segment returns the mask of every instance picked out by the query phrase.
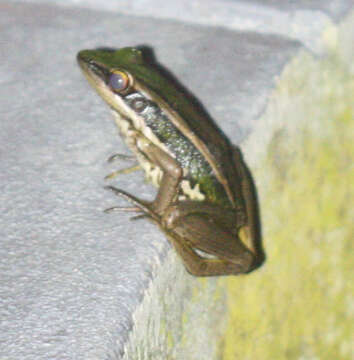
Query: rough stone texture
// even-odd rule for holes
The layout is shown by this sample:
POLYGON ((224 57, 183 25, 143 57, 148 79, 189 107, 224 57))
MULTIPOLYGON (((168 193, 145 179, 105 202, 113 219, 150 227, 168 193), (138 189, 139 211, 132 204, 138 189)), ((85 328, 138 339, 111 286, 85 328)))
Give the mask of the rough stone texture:
MULTIPOLYGON (((118 200, 103 190, 103 176, 126 164, 107 165, 104 160, 113 153, 126 151, 107 109, 86 83, 75 62, 75 55, 80 49, 101 46, 122 46, 147 44, 153 48, 157 59, 200 99, 215 120, 235 144, 241 142, 257 124, 257 118, 264 108, 276 77, 290 58, 302 46, 297 42, 277 35, 233 31, 218 27, 194 25, 162 19, 114 14, 70 7, 64 8, 45 4, 2 2, 0 6, 0 52, 2 60, 0 66, 0 125, 1 187, 0 252, 1 300, 0 317, 0 357, 6 359, 88 359, 121 358, 135 320, 133 315, 138 307, 157 316, 158 307, 144 309, 144 293, 154 286, 170 248, 167 241, 154 225, 147 221, 131 222, 128 214, 102 214, 104 208, 117 204, 118 200)), ((184 272, 179 261, 174 260, 165 275, 180 290, 175 295, 177 304, 182 299, 191 299, 197 282, 184 272)), ((132 193, 137 193, 143 198, 153 198, 153 189, 143 182, 142 173, 120 176, 114 183, 132 193)), ((341 14, 339 5, 324 8, 334 19, 341 14)), ((288 10, 283 5, 276 11, 272 3, 268 10, 276 16, 288 10)), ((181 307, 174 317, 179 320, 189 311, 181 307)), ((206 296, 216 292, 213 279, 208 284, 212 289, 206 296)), ((236 2, 222 1, 223 6, 235 6, 236 2)), ((255 2, 248 8, 254 11, 259 5, 255 2)), ((170 304, 173 292, 166 292, 170 304)), ((323 5, 317 5, 316 9, 323 12, 323 5)), ((210 6, 218 4, 210 0, 210 6)))
MULTIPOLYGON (((193 0, 168 1, 162 0, 122 0, 118 1, 112 0, 107 0, 103 2, 94 0, 73 0, 64 2, 60 0, 54 0, 51 2, 66 6, 73 4, 98 10, 104 10, 116 13, 141 16, 147 16, 159 19, 169 19, 176 20, 186 23, 200 24, 208 26, 219 26, 242 31, 252 31, 265 34, 276 34, 288 38, 300 40, 309 49, 317 53, 323 53, 323 43, 321 39, 322 32, 333 21, 339 21, 353 6, 353 0, 324 1, 320 0, 302 0, 298 1, 288 0, 283 1, 273 0, 193 0)), ((47 3, 47 0, 34 0, 40 3, 47 3)))

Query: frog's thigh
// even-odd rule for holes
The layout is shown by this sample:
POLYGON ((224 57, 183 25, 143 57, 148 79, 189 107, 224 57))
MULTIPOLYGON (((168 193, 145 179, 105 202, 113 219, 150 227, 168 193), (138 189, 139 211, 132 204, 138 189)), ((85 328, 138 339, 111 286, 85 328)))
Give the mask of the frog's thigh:
POLYGON ((191 214, 180 219, 174 228, 166 232, 171 234, 170 239, 184 260, 187 268, 192 274, 201 276, 244 273, 249 271, 254 259, 253 255, 244 245, 239 238, 224 230, 209 217, 202 214, 191 214), (208 254, 216 257, 215 259, 205 258, 198 255, 194 249, 201 250, 208 254))
POLYGON ((188 272, 195 276, 210 276, 231 275, 235 275, 245 273, 248 271, 248 266, 244 266, 226 260, 218 259, 209 259, 203 258, 197 254, 189 244, 174 234, 173 236, 168 236, 169 240, 173 245, 176 251, 180 256, 188 272))
POLYGON ((226 209, 211 203, 198 201, 188 200, 184 200, 171 205, 164 213, 162 217, 162 222, 164 227, 168 229, 172 229, 184 218, 190 215, 195 214, 203 214, 203 216, 209 216, 215 220, 222 228, 227 229, 231 232, 235 232, 243 224, 239 224, 235 212, 229 209, 226 209))
POLYGON ((225 229, 211 217, 202 213, 200 214, 192 214, 185 217, 177 224, 173 231, 183 238, 187 239, 191 246, 222 259, 237 263, 248 264, 252 262, 253 255, 240 240, 237 235, 232 234, 225 229))

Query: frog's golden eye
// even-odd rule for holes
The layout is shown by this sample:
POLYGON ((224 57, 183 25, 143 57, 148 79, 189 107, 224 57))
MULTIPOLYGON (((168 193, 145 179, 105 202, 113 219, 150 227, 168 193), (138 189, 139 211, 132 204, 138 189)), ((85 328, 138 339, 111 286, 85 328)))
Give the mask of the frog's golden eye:
POLYGON ((112 88, 113 91, 117 92, 121 92, 125 90, 129 87, 130 83, 130 81, 129 76, 125 73, 121 71, 117 70, 114 70, 109 77, 108 85, 112 88))

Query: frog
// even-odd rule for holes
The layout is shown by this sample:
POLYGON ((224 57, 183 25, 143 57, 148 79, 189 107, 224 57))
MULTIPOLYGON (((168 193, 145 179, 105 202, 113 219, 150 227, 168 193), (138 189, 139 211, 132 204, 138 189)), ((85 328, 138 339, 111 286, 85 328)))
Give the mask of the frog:
POLYGON ((77 55, 78 64, 89 83, 111 109, 121 135, 133 153, 149 181, 157 187, 157 194, 153 201, 141 199, 121 189, 111 186, 106 187, 118 196, 124 198, 133 205, 129 208, 115 207, 110 210, 134 211, 153 221, 166 236, 180 256, 187 271, 194 276, 213 276, 247 274, 259 267, 265 258, 261 243, 260 220, 256 189, 250 172, 238 147, 232 144, 226 136, 200 107, 168 74, 146 56, 143 49, 136 47, 124 47, 117 49, 99 48, 80 51, 77 55))

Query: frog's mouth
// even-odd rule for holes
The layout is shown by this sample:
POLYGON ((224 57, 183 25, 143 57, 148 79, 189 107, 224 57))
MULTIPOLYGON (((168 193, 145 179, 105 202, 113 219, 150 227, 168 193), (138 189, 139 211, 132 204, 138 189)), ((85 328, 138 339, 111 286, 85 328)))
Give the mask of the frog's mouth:
POLYGON ((80 52, 77 56, 77 60, 79 65, 84 72, 84 73, 89 72, 96 75, 97 76, 101 79, 104 79, 106 83, 109 76, 109 71, 102 66, 95 62, 91 59, 86 59, 85 57, 81 56, 80 52))
POLYGON ((110 75, 110 72, 103 67, 92 61, 88 61, 79 57, 80 53, 79 52, 78 58, 78 62, 86 79, 87 79, 89 83, 103 99, 114 111, 122 115, 120 116, 130 119, 132 115, 127 112, 127 107, 124 101, 123 96, 117 93, 113 92, 107 83, 110 75))
MULTIPOLYGON (((90 81, 88 76, 99 79, 106 82, 107 79, 109 75, 109 72, 101 66, 85 55, 85 51, 82 51, 78 53, 77 57, 77 61, 86 78, 90 81)), ((98 81, 96 79, 95 83, 98 81)))

